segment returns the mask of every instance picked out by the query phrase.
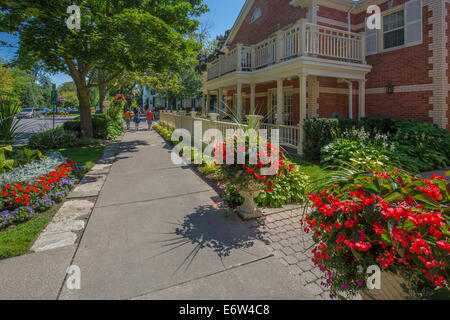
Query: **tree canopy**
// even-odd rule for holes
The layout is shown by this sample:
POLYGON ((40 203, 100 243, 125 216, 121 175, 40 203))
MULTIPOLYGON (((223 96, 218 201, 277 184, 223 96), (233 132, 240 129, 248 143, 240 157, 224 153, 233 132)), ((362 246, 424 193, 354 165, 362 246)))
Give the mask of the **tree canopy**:
POLYGON ((92 126, 89 97, 90 89, 111 82, 124 72, 140 72, 151 69, 154 73, 176 71, 197 55, 200 45, 189 36, 198 28, 199 22, 195 19, 207 10, 201 0, 82 0, 75 1, 65 0, 52 1, 44 0, 32 0, 10 1, 2 0, 0 4, 0 31, 19 34, 18 62, 29 66, 37 61, 43 61, 47 67, 54 72, 61 71, 71 75, 76 85, 80 106, 82 133, 88 137, 92 137, 92 126), (77 4, 81 10, 81 30, 69 30, 66 24, 68 5, 77 4), (97 67, 108 72, 110 76, 99 83, 97 74, 91 71, 97 67))

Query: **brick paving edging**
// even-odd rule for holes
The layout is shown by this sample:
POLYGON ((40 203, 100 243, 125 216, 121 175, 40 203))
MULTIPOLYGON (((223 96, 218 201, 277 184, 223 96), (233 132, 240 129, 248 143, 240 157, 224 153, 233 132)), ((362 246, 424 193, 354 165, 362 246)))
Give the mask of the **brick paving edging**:
POLYGON ((318 299, 323 299, 330 300, 330 292, 323 286, 320 283, 324 281, 323 277, 324 275, 311 261, 313 255, 311 251, 314 242, 311 235, 304 232, 299 220, 304 216, 303 208, 295 208, 266 213, 259 219, 245 222, 251 228, 256 228, 261 235, 268 243, 269 249, 295 278, 318 299))

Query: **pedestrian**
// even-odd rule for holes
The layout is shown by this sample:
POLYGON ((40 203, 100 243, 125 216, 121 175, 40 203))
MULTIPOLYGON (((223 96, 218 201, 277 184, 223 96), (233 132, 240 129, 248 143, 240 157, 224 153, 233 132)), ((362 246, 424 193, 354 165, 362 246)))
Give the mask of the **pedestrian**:
POLYGON ((135 107, 134 109, 133 107, 133 120, 135 124, 135 129, 137 132, 139 128, 140 118, 140 113, 139 108, 135 107))
POLYGON ((154 119, 154 114, 148 106, 146 106, 146 118, 148 126, 148 130, 151 130, 152 128, 152 123, 154 119))
POLYGON ((125 114, 124 112, 125 121, 127 126, 127 130, 131 130, 130 129, 131 113, 128 108, 125 108, 125 114))

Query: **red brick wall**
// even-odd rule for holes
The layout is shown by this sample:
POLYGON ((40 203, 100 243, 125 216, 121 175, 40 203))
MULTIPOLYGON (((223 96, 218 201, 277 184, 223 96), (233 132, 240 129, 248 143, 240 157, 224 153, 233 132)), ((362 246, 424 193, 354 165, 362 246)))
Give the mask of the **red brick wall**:
POLYGON ((432 110, 432 106, 429 102, 429 98, 433 95, 433 91, 425 91, 421 92, 396 93, 392 94, 372 94, 366 95, 366 117, 384 117, 398 119, 415 119, 423 121, 432 122, 432 120, 429 116, 429 111, 432 110))
MULTIPOLYGON (((446 18, 447 26, 447 48, 448 52, 447 59, 448 66, 450 66, 450 3, 446 3, 447 14, 446 18)), ((450 130, 450 90, 448 93, 447 100, 447 104, 448 108, 447 113, 447 130, 450 130)), ((448 82, 450 85, 450 71, 448 67, 447 70, 448 82)))
POLYGON ((428 10, 428 7, 423 7, 423 18, 424 22, 423 29, 423 44, 391 51, 367 56, 367 63, 372 66, 372 70, 367 76, 366 88, 374 88, 385 87, 388 82, 392 82, 396 86, 400 86, 424 84, 432 84, 432 78, 428 75, 433 66, 429 63, 429 59, 433 54, 429 49, 429 44, 433 41, 428 32, 432 29, 432 25, 428 22, 432 12, 428 10))
POLYGON ((231 44, 232 48, 238 43, 245 45, 255 44, 269 37, 269 35, 277 31, 278 23, 280 29, 290 24, 294 23, 298 20, 306 17, 308 8, 300 8, 292 6, 289 4, 291 0, 273 0, 269 1, 265 0, 255 0, 254 4, 247 15, 231 44), (250 21, 256 8, 260 8, 262 11, 261 17, 253 22, 250 21))

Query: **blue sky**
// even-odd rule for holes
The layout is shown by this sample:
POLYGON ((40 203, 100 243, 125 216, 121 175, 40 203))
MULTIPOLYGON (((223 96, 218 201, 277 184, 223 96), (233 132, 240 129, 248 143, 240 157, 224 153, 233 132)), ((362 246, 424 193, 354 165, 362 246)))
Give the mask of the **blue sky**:
MULTIPOLYGON (((206 3, 210 10, 209 12, 203 15, 199 20, 203 23, 207 23, 210 28, 211 39, 213 39, 218 35, 223 34, 226 29, 230 29, 233 25, 245 1, 246 0, 206 0, 206 3)), ((0 46, 0 59, 7 60, 13 59, 16 51, 16 48, 9 48, 0 46)), ((63 74, 57 74, 51 77, 53 82, 54 82, 58 85, 68 81, 72 81, 70 76, 63 74)), ((0 40, 6 41, 6 42, 15 46, 17 45, 17 40, 12 36, 4 33, 0 33, 0 40)))

